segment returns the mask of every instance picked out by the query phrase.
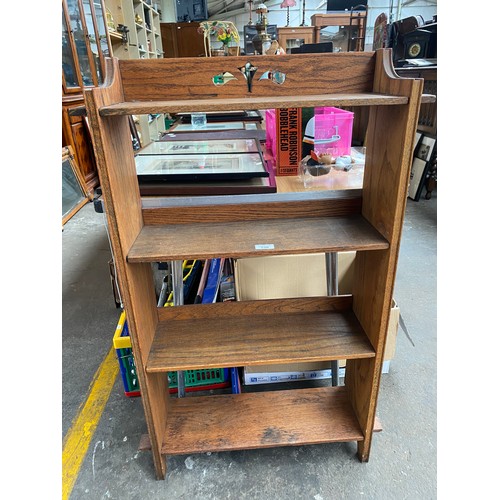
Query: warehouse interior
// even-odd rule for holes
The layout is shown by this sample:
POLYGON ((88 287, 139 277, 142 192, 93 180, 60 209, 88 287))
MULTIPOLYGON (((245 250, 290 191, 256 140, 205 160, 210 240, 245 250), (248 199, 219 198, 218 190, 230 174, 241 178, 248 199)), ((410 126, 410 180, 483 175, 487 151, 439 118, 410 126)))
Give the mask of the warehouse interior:
MULTIPOLYGON (((60 44, 55 6, 30 9, 33 34, 46 27, 48 57, 17 58, 11 74, 22 84, 5 86, 7 115, 19 116, 19 103, 27 101, 43 124, 29 142, 40 158, 24 184, 16 168, 10 169, 6 186, 23 186, 22 200, 43 200, 40 209, 19 201, 20 190, 6 190, 6 202, 22 216, 5 220, 5 228, 22 240, 14 249, 23 262, 38 262, 35 282, 50 286, 25 303, 26 285, 4 244, 4 275, 9 283, 6 350, 10 355, 23 339, 23 374, 13 356, 7 356, 7 374, 16 373, 12 387, 16 392, 14 411, 4 413, 6 445, 13 457, 5 483, 6 491, 68 499, 224 499, 414 499, 466 494, 489 498, 495 494, 497 434, 483 431, 496 414, 498 331, 490 312, 497 308, 496 177, 495 159, 478 151, 485 138, 495 136, 498 107, 495 78, 478 76, 491 68, 494 29, 472 43, 466 30, 457 34, 470 4, 449 6, 432 0, 370 1, 337 12, 325 0, 287 1, 63 0, 63 51, 60 44), (405 103, 362 102, 350 106, 340 99, 344 73, 341 64, 315 92, 333 95, 332 105, 353 115, 351 164, 311 154, 292 171, 282 172, 270 137, 277 107, 258 105, 297 84, 296 106, 313 109, 304 90, 313 77, 321 81, 327 59, 375 57, 380 50, 390 50, 391 65, 398 78, 423 79, 413 149, 395 170, 410 181, 406 195, 393 195, 403 216, 394 241, 366 214, 367 221, 390 243, 387 251, 376 234, 369 247, 360 247, 350 268, 350 242, 318 243, 326 297, 354 296, 354 313, 370 343, 361 353, 309 354, 316 347, 295 333, 302 355, 286 353, 288 362, 314 360, 315 369, 269 372, 271 354, 263 348, 248 365, 224 361, 223 382, 191 389, 187 375, 205 370, 170 370, 164 382, 171 390, 175 371, 180 388, 169 392, 166 404, 182 408, 182 400, 249 397, 248 401, 264 400, 260 415, 250 404, 228 423, 217 413, 190 414, 186 422, 198 433, 191 448, 152 442, 159 399, 145 386, 158 377, 146 366, 124 364, 140 354, 144 339, 132 281, 138 263, 128 263, 118 220, 135 206, 115 205, 115 193, 130 189, 123 179, 107 180, 115 165, 102 137, 118 133, 109 122, 131 125, 125 172, 133 160, 147 162, 148 149, 184 139, 192 145, 199 141, 181 131, 195 125, 195 111, 202 111, 201 133, 219 125, 206 111, 185 106, 180 112, 153 94, 165 84, 184 101, 206 74, 217 98, 239 86, 258 104, 245 110, 244 137, 256 141, 266 171, 257 178, 226 181, 195 182, 185 179, 150 183, 138 169, 141 202, 149 209, 155 196, 184 199, 164 205, 187 220, 179 206, 204 218, 211 195, 260 204, 260 198, 280 196, 288 203, 336 204, 340 189, 354 205, 363 187, 363 168, 375 166, 384 126, 370 126, 368 115, 406 107, 405 103), (184 77, 140 86, 138 113, 105 118, 96 95, 109 84, 107 58, 115 58, 126 88, 125 68, 172 68, 184 77), (349 280, 363 268, 358 255, 392 252, 391 259, 381 312, 388 329, 373 335, 356 303, 359 291, 343 291, 346 267, 349 280), (347 390, 362 430, 331 437, 320 425, 308 427, 302 412, 324 422, 339 419, 332 408, 302 404, 300 396, 288 406, 280 401, 281 393, 321 394, 347 390), (58 161, 60 129, 63 145, 63 225, 59 226, 60 201, 50 194, 61 181, 52 164, 58 161), (368 372, 372 378, 367 425, 356 401, 364 396, 354 388, 368 372), (123 326, 125 308, 131 321, 126 350, 115 347, 116 334, 123 326), (224 75, 226 57, 254 64, 256 77, 235 65, 231 76, 224 75), (70 209, 65 205, 65 167, 78 194, 70 209), (206 22, 217 21, 232 36, 227 46, 206 22), (52 118, 60 98, 58 70, 63 56, 62 115, 52 118), (272 55, 285 62, 266 67, 259 63, 272 55), (294 59, 304 61, 302 78, 296 77, 294 59), (440 160, 439 200, 437 185, 438 116, 440 160), (265 424, 275 404, 280 409, 274 423, 265 424), (477 182, 481 183, 479 203, 470 197, 477 182), (25 449, 36 450, 34 468, 26 457, 25 449), (208 442, 212 427, 224 438, 208 442), (466 109, 464 95, 473 95, 473 108, 466 109), (22 327, 13 330, 14 320, 26 317, 22 327), (434 50, 438 41, 441 55, 439 68, 434 50), (158 113, 147 101, 163 103, 158 113)), ((149 259, 157 299, 166 282, 172 295, 182 260, 150 258, 157 250, 153 241, 139 258, 149 259)), ((298 284, 313 283, 311 261, 267 282, 272 287, 286 275, 286 297, 300 296, 305 305, 316 298, 291 291, 298 284)), ((26 151, 25 137, 12 131, 13 151, 26 151)), ((234 104, 224 111, 232 125, 243 116, 234 104)), ((225 211, 223 201, 221 215, 249 219, 244 210, 225 211)), ((242 134, 236 130, 221 136, 236 146, 242 134)), ((228 256, 235 256, 242 274, 244 258, 228 244, 228 256)), ((180 443, 190 433, 179 418, 177 431, 180 443)), ((255 248, 271 256, 270 241, 261 240, 255 248)), ((312 244, 301 241, 297 247, 312 256, 312 244)), ((498 7, 487 6, 488 17, 496 20, 498 7)), ((199 245, 201 258, 210 257, 210 248, 199 245)), ((154 78, 154 71, 142 71, 140 79, 154 78)), ((5 28, 13 41, 16 27, 5 28)), ((300 328, 287 319, 291 333, 300 328)), ((206 109, 217 108, 210 97, 206 109)), ((361 193, 365 205, 373 202, 361 193)))

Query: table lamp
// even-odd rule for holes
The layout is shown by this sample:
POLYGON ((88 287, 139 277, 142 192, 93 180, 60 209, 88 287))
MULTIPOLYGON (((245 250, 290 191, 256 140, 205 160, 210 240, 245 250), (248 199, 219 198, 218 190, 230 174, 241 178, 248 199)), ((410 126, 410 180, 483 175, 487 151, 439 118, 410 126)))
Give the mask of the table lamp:
POLYGON ((289 26, 289 8, 292 7, 296 6, 296 1, 294 0, 284 0, 280 5, 281 8, 287 8, 287 21, 286 26, 289 26))

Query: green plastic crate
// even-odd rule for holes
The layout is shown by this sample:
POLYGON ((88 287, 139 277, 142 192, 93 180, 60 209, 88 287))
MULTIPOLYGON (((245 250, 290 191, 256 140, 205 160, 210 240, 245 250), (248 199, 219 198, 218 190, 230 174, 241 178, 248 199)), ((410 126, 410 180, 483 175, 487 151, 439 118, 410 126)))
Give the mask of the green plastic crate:
MULTIPOLYGON (((190 370, 184 372, 185 384, 186 387, 193 387, 204 386, 214 384, 222 383, 227 381, 227 369, 219 368, 212 368, 214 369, 190 370)), ((177 372, 168 372, 169 381, 169 385, 172 389, 177 387, 177 372)))
MULTIPOLYGON (((116 328, 113 342, 115 348, 126 396, 140 396, 140 391, 132 349, 126 319, 125 312, 122 312, 116 328)), ((208 389, 215 385, 219 388, 230 386, 228 368, 212 368, 210 369, 190 370, 184 371, 185 385, 186 391, 208 389)), ((169 390, 174 393, 178 386, 177 381, 177 372, 168 372, 169 382, 169 390)))

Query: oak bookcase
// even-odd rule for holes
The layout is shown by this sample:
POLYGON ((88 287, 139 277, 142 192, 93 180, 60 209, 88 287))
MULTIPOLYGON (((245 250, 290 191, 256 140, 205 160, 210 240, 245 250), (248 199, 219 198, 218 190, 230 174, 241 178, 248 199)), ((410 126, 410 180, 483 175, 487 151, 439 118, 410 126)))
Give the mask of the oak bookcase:
POLYGON ((393 67, 389 48, 373 52, 333 53, 309 55, 257 56, 192 59, 125 60, 109 59, 106 84, 85 93, 115 260, 130 332, 157 479, 165 479, 167 455, 349 441, 356 441, 360 462, 368 461, 373 434, 382 363, 402 229, 413 146, 424 81, 398 77, 393 67), (134 114, 319 106, 370 106, 363 188, 358 190, 187 198, 144 198, 140 197, 127 115, 134 114), (157 308, 151 262, 177 260, 348 251, 357 251, 352 295, 207 304, 157 308), (169 396, 167 372, 191 369, 347 359, 345 386, 177 398, 169 396), (249 62, 258 67, 251 90, 239 68, 249 62), (269 79, 258 79, 267 70, 286 73, 285 83, 279 85, 269 79), (213 85, 212 77, 227 70, 237 78, 222 86, 213 85))

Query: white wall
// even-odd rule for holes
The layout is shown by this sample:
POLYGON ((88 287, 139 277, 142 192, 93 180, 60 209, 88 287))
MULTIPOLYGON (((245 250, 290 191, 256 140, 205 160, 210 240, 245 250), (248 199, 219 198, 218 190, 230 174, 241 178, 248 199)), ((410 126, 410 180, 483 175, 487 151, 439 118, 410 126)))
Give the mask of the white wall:
MULTIPOLYGON (((392 20, 394 21, 411 16, 422 16, 425 21, 430 21, 437 12, 437 0, 392 0, 392 20)), ((365 49, 370 51, 373 40, 373 30, 375 21, 380 13, 385 13, 389 18, 391 0, 368 0, 368 7, 367 30, 365 41, 365 49)), ((243 44, 243 26, 249 22, 249 12, 243 8, 237 11, 219 14, 215 17, 219 20, 229 20, 235 24, 239 32, 243 44)), ((269 24, 275 24, 279 26, 286 25, 287 10, 279 8, 282 0, 268 0, 265 4, 269 10, 268 17, 269 24)), ((305 24, 311 27, 311 15, 326 12, 326 0, 305 0, 305 24)), ((175 0, 161 0, 162 6, 162 22, 176 22, 175 7, 175 0)), ((302 0, 296 0, 297 5, 290 9, 289 26, 299 26, 302 22, 302 0)), ((252 13, 252 19, 255 23, 257 17, 255 13, 252 13)), ((258 2, 257 0, 254 4, 254 9, 258 2)))

